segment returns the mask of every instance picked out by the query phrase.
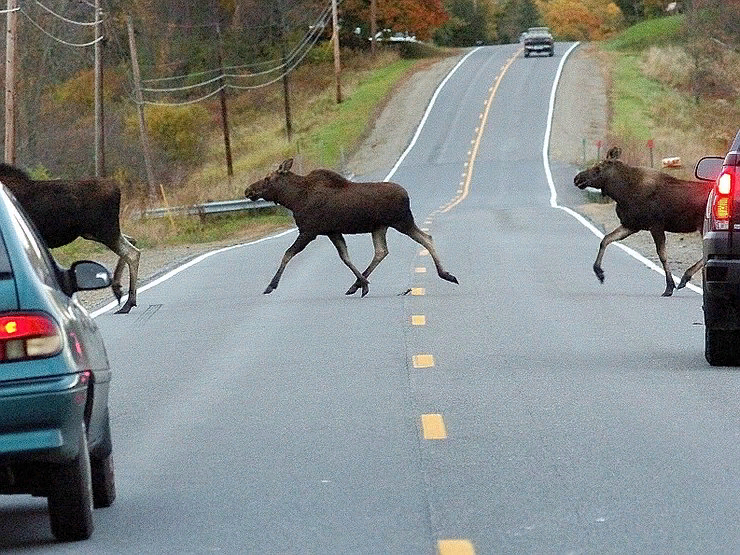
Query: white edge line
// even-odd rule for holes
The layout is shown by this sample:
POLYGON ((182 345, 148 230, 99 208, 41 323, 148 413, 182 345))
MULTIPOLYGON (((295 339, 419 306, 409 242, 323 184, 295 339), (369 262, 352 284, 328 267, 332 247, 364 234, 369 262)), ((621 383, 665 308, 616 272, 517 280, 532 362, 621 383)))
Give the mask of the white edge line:
POLYGON ((421 132, 432 109, 441 90, 450 78, 465 61, 482 47, 476 47, 462 58, 458 62, 448 73, 439 85, 435 91, 418 126, 414 135, 411 141, 407 147, 388 174, 383 181, 389 181, 393 176, 407 155, 414 146, 421 132))
MULTIPOLYGON (((550 96, 548 117, 542 153, 543 163, 551 194, 550 199, 550 206, 564 211, 573 217, 600 239, 604 237, 603 233, 584 217, 570 208, 557 204, 557 193, 551 171, 548 156, 550 138, 556 93, 557 88, 564 64, 570 54, 581 42, 575 42, 564 54, 559 64, 553 84, 550 96)), ((664 269, 629 247, 619 242, 612 243, 649 268, 664 276, 664 269)), ((689 282, 686 287, 700 294, 703 289, 689 282)), ((681 280, 678 276, 673 275, 674 280, 681 280)))
MULTIPOLYGON (((245 243, 230 246, 207 252, 202 254, 180 266, 179 266, 141 287, 137 289, 137 294, 150 289, 209 257, 229 250, 250 246, 269 240, 275 239, 296 231, 297 227, 288 230, 252 241, 245 243)), ((103 307, 92 312, 91 315, 94 318, 119 306, 118 301, 113 301, 103 307)), ((127 295, 122 298, 122 302, 125 302, 127 295)))
MULTIPOLYGON (((281 237, 298 229, 293 228, 283 232, 246 243, 207 252, 168 272, 138 289, 137 294, 145 291, 163 282, 177 274, 211 256, 231 249, 245 247, 281 237)), ((389 181, 415 144, 421 132, 441 90, 449 79, 468 58, 482 47, 476 47, 464 56, 448 73, 435 91, 409 145, 400 157, 384 180, 389 181)), ((113 301, 90 314, 94 318, 119 306, 118 301, 113 301)), ((127 296, 123 296, 121 302, 125 302, 127 296)))

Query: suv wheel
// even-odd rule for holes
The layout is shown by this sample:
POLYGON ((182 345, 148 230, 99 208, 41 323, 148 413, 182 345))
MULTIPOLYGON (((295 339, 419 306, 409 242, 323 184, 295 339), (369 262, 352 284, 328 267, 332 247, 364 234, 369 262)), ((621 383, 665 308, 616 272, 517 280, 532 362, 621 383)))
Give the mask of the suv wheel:
POLYGON ((113 455, 109 454, 106 458, 99 459, 91 455, 90 460, 92 481, 94 508, 105 508, 111 506, 116 496, 113 455))
POLYGON ((740 349, 737 348, 740 341, 740 330, 734 330, 712 329, 707 327, 705 330, 705 357, 711 366, 734 366, 740 364, 740 349))
POLYGON ((90 460, 85 427, 82 423, 80 444, 77 456, 68 463, 55 465, 51 473, 48 497, 48 506, 52 533, 59 541, 76 541, 89 538, 93 531, 93 493, 90 460))

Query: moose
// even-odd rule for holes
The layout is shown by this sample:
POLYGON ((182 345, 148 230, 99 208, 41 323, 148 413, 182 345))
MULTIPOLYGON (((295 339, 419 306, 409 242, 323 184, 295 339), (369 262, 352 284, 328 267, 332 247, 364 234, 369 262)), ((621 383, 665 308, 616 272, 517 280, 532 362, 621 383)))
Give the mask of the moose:
POLYGON ((121 279, 125 262, 129 270, 129 287, 128 298, 116 313, 128 313, 136 304, 136 286, 140 251, 133 245, 134 241, 121 233, 119 218, 121 195, 120 187, 115 181, 107 179, 67 180, 34 180, 24 171, 11 165, 0 163, 0 180, 13 194, 30 217, 49 248, 56 248, 70 243, 80 237, 103 244, 120 257, 115 268, 112 283, 113 292, 120 305, 122 294, 121 279))
POLYGON ((605 249, 611 242, 621 240, 641 230, 648 230, 653 238, 658 256, 665 272, 666 287, 661 296, 671 296, 675 288, 682 289, 703 265, 701 258, 686 270, 676 288, 666 256, 665 232, 688 233, 701 231, 707 201, 712 187, 712 183, 683 180, 654 169, 630 166, 618 160, 622 149, 614 147, 608 151, 606 159, 577 174, 574 179, 574 184, 581 189, 588 187, 598 189, 616 202, 616 213, 621 224, 602 239, 593 269, 600 282, 604 282, 604 273, 601 264, 605 249))
POLYGON ((263 294, 268 294, 277 288, 282 274, 289 261, 319 235, 326 235, 334 245, 342 261, 356 275, 356 282, 347 290, 346 295, 351 295, 361 289, 363 298, 368 292, 368 276, 388 254, 386 231, 391 227, 408 236, 426 248, 433 260, 440 278, 458 284, 457 278, 443 269, 433 244, 432 237, 417 227, 411 211, 409 195, 402 186, 391 182, 353 182, 330 170, 317 169, 304 176, 290 172, 293 162, 292 158, 281 163, 278 169, 245 189, 245 196, 252 200, 262 199, 274 202, 291 210, 299 232, 295 241, 285 252, 279 267, 263 294), (362 273, 351 263, 343 234, 371 233, 375 253, 368 267, 362 273))

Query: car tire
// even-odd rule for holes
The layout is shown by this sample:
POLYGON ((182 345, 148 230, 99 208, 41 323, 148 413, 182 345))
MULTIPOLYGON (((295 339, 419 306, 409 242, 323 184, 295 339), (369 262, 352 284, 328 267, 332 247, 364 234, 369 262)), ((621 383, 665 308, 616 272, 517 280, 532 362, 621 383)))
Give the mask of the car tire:
POLYGON ((82 424, 81 436, 78 453, 72 461, 54 466, 51 473, 48 495, 48 508, 52 533, 60 541, 76 541, 88 539, 93 531, 93 492, 90 462, 85 426, 82 424))
POLYGON ((549 52, 548 56, 550 57, 554 56, 554 49, 551 49, 549 52))
POLYGON ((101 460, 91 455, 90 460, 93 495, 93 505, 95 509, 110 507, 114 502, 116 495, 115 479, 113 455, 111 454, 101 460))
POLYGON ((734 330, 712 329, 707 327, 705 330, 705 357, 708 363, 713 366, 735 366, 740 365, 740 349, 738 349, 738 343, 740 340, 740 330, 734 330))
POLYGON ((529 51, 525 50, 524 53, 524 57, 527 58, 529 57, 529 51))

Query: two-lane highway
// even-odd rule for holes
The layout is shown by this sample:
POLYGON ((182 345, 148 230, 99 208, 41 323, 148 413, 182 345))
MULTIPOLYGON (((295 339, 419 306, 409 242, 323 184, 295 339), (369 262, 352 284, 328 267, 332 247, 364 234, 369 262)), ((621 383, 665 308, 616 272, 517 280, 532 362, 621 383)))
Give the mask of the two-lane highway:
MULTIPOLYGON (((445 267, 461 281, 457 286, 437 278, 431 259, 418 244, 391 230, 388 235, 390 254, 372 275, 368 297, 343 295, 354 280, 327 239, 316 240, 290 262, 275 293, 262 295, 295 231, 208 256, 139 295, 139 307, 126 317, 109 313, 98 316, 115 370, 111 407, 119 495, 113 507, 95 512, 96 532, 88 542, 71 545, 52 544, 43 500, 10 497, 0 500, 0 548, 79 553, 462 553, 727 553, 740 551, 740 374, 734 369, 712 369, 703 360, 701 296, 685 289, 669 299, 659 297, 664 278, 617 248, 609 252, 606 283, 601 286, 590 271, 599 238, 566 211, 554 208, 543 155, 553 85, 567 45, 558 44, 555 57, 524 58, 517 44, 473 49, 443 82, 414 141, 390 178, 407 187, 418 224, 429 229, 445 267)), ((577 198, 571 181, 578 168, 558 169, 553 184, 563 205, 577 198)), ((372 256, 370 236, 347 237, 351 258, 363 269, 372 256)))

